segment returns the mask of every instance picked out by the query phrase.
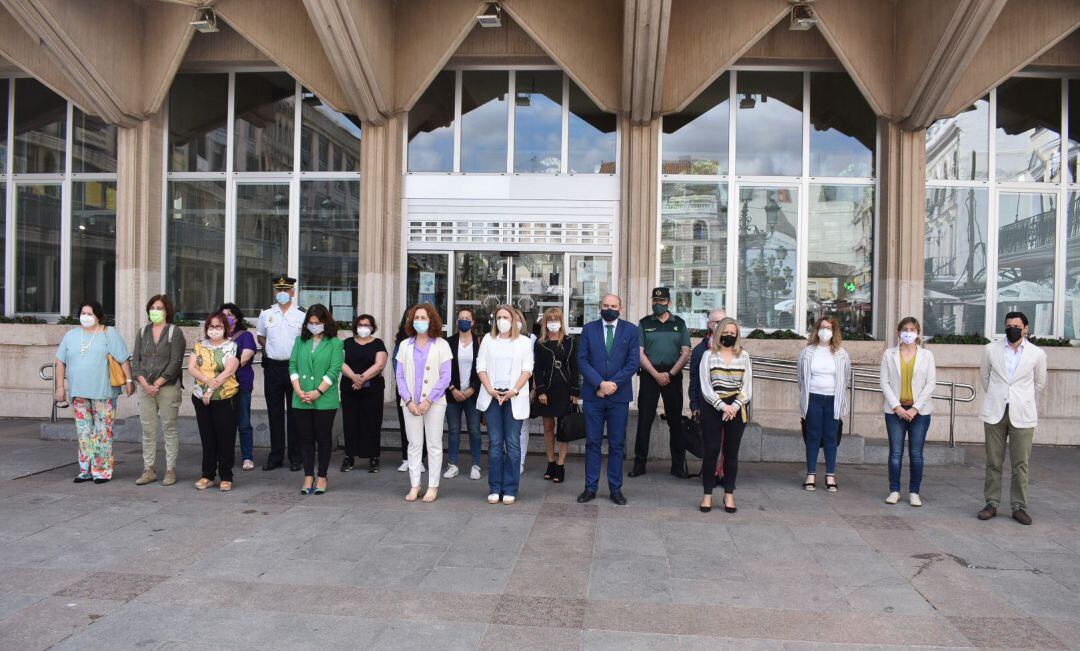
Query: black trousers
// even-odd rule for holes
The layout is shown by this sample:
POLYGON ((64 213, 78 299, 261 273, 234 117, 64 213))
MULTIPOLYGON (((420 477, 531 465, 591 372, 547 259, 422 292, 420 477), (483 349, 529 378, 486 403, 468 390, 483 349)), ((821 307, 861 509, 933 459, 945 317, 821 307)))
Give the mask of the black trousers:
POLYGON ((377 458, 381 452, 381 429, 384 405, 382 387, 358 391, 341 391, 341 406, 346 455, 350 457, 377 458))
POLYGON ((741 413, 733 420, 723 421, 723 413, 706 403, 700 409, 701 428, 703 443, 703 455, 702 477, 704 493, 711 495, 718 479, 716 472, 719 458, 723 476, 721 481, 725 493, 734 493, 738 468, 738 455, 742 437, 746 424, 741 413))
POLYGON ((298 409, 295 415, 300 441, 305 476, 315 476, 316 454, 318 462, 318 477, 326 478, 331 456, 333 449, 333 423, 338 410, 298 409))
POLYGON ((210 401, 209 405, 204 404, 202 400, 192 396, 202 447, 201 477, 212 480, 218 475, 222 481, 233 481, 234 450, 236 442, 237 431, 234 398, 210 401))
POLYGON ((268 462, 280 465, 285 461, 286 443, 289 463, 300 463, 301 455, 292 401, 293 390, 289 376, 288 361, 273 360, 263 357, 264 389, 270 433, 271 445, 268 462))
POLYGON ((666 387, 661 387, 651 375, 643 372, 639 377, 640 383, 638 398, 638 420, 635 444, 635 465, 643 465, 648 457, 651 427, 655 419, 659 400, 663 399, 670 435, 669 445, 673 469, 681 469, 685 464, 685 446, 682 430, 682 418, 683 400, 682 373, 672 377, 672 381, 666 387))

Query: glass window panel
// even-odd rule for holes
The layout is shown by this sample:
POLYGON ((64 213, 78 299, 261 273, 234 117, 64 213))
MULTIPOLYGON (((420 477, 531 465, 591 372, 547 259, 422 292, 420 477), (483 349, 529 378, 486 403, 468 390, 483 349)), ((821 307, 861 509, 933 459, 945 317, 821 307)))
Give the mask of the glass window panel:
POLYGON ((15 236, 16 271, 15 308, 17 312, 58 314, 60 310, 60 278, 62 190, 60 185, 17 185, 15 236))
POLYGON ((802 170, 802 122, 803 74, 796 72, 742 72, 737 73, 737 104, 736 126, 737 132, 736 173, 740 175, 799 176, 802 170))
POLYGON ((514 171, 520 173, 561 173, 562 117, 562 89, 563 73, 559 71, 517 71, 516 75, 515 100, 514 171))
POLYGON ((170 90, 168 115, 170 151, 169 172, 224 172, 226 168, 228 104, 228 74, 178 74, 170 90))
POLYGON ((988 196, 988 191, 980 188, 955 188, 927 187, 926 192, 926 205, 923 331, 926 336, 941 334, 978 334, 985 332, 988 196))
MULTIPOLYGON (((6 210, 7 188, 6 183, 0 182, 0 255, 3 255, 6 250, 6 210)), ((2 313, 5 302, 6 282, 8 274, 6 268, 6 254, 0 264, 0 313, 2 313)))
POLYGON ((478 324, 482 324, 485 330, 490 328, 492 315, 499 305, 507 302, 507 260, 505 256, 492 252, 466 252, 457 252, 456 259, 454 309, 459 310, 464 307, 470 307, 475 311, 478 324))
POLYGON ((63 173, 65 169, 67 102, 35 79, 22 78, 15 81, 14 132, 13 173, 63 173))
POLYGON ((726 174, 728 170, 730 80, 726 71, 680 112, 663 116, 662 141, 663 165, 662 174, 726 174))
POLYGON ((301 167, 302 171, 334 171, 351 172, 360 170, 360 145, 361 129, 359 120, 355 115, 339 113, 324 103, 313 93, 305 89, 302 92, 301 167))
POLYGON ((438 74, 409 112, 408 141, 408 168, 410 172, 453 172, 454 142, 455 92, 455 71, 445 70, 438 74))
POLYGON ((356 180, 335 180, 331 181, 303 181, 301 185, 300 210, 300 243, 299 276, 301 292, 308 291, 326 292, 330 299, 325 304, 330 308, 336 320, 351 322, 358 309, 362 312, 370 308, 356 305, 356 291, 358 278, 359 232, 359 202, 360 182, 356 180))
POLYGON ((80 301, 96 300, 101 303, 107 315, 115 314, 116 206, 116 181, 76 181, 72 185, 70 292, 71 301, 68 314, 76 315, 80 301))
POLYGON ((570 289, 569 311, 567 315, 567 327, 580 329, 587 322, 599 318, 600 300, 603 295, 609 292, 612 275, 612 265, 610 256, 594 255, 573 255, 570 259, 570 289))
POLYGON ((1069 80, 1067 104, 1068 110, 1068 137, 1067 148, 1068 156, 1067 173, 1069 182, 1077 182, 1077 171, 1078 151, 1080 151, 1080 80, 1069 80))
MULTIPOLYGON (((424 302, 432 303, 440 313, 444 323, 448 323, 446 312, 448 296, 448 255, 444 253, 410 253, 407 258, 407 302, 409 306, 424 302)), ((450 327, 457 328, 453 323, 446 328, 451 333, 450 327)), ((475 332, 483 333, 483 329, 476 329, 475 332)), ((387 339, 392 335, 387 334, 387 339)), ((389 332, 389 324, 386 331, 389 332)))
POLYGON ((0 174, 5 174, 7 162, 8 126, 9 79, 0 79, 0 174))
POLYGON ((1071 339, 1080 339, 1080 291, 1080 192, 1069 192, 1068 215, 1065 300, 1065 337, 1071 339))
POLYGON ((508 71, 464 71, 462 75, 460 172, 506 172, 508 111, 507 113, 508 71))
POLYGON ((295 118, 295 81, 286 73, 239 73, 235 75, 234 170, 240 172, 292 171, 295 118))
POLYGON ((739 190, 739 258, 738 317, 742 325, 751 328, 790 329, 794 327, 794 302, 796 287, 797 254, 796 249, 798 193, 795 187, 776 188, 744 187, 739 190))
MULTIPOLYGON (((289 184, 237 184, 236 189, 236 222, 235 303, 247 314, 257 314, 272 295, 270 277, 287 269, 288 256, 289 184)), ((310 289, 304 284, 300 284, 301 296, 305 289, 310 289)), ((304 304, 302 297, 299 303, 304 304)))
POLYGON ((524 314, 526 331, 539 335, 538 320, 545 310, 552 307, 562 308, 565 292, 563 273, 564 258, 562 253, 523 253, 514 255, 512 265, 512 303, 524 314))
POLYGON ((572 80, 569 84, 568 151, 568 171, 572 173, 614 174, 616 170, 615 153, 616 155, 617 118, 615 114, 602 111, 572 80))
POLYGON ((1053 330, 1056 194, 1048 193, 1003 193, 998 197, 998 270, 995 332, 1004 332, 1004 314, 1010 311, 1023 311, 1030 321, 1030 333, 1039 336, 1050 335, 1053 330))
POLYGON ((938 120, 926 130, 925 174, 927 180, 973 180, 984 181, 988 179, 989 107, 988 97, 977 101, 955 117, 938 120))
POLYGON ((872 309, 874 190, 873 186, 810 185, 809 225, 807 251, 808 259, 808 291, 805 320, 808 329, 812 328, 816 319, 827 314, 837 316, 843 332, 869 333, 872 329, 872 309))
POLYGON ((87 114, 74 107, 73 118, 73 149, 72 156, 74 173, 115 173, 117 169, 117 130, 115 126, 106 123, 99 118, 87 114))
POLYGON ((873 177, 877 129, 877 117, 849 75, 845 73, 816 72, 811 74, 810 124, 810 175, 822 177, 873 177))
POLYGON ((1029 78, 1010 78, 997 87, 996 126, 996 180, 1001 181, 1028 181, 1047 182, 1058 181, 1060 176, 1061 79, 1029 78))
POLYGON ((672 288, 675 313, 683 318, 691 329, 705 330, 709 311, 726 305, 726 269, 728 205, 727 188, 726 184, 665 182, 662 187, 661 208, 661 284, 672 288), (691 282, 678 283, 677 277, 691 282))
POLYGON ((175 302, 179 318, 203 318, 223 302, 226 186, 225 181, 171 181, 168 185, 166 216, 167 224, 167 243, 166 268, 167 290, 175 302))

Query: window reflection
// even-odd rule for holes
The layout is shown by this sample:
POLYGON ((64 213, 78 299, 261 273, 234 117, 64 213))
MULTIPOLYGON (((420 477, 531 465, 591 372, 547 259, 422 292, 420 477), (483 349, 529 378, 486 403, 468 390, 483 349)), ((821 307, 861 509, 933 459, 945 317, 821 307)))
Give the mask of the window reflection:
POLYGON ((8 139, 8 113, 9 91, 9 81, 6 79, 0 79, 0 174, 6 174, 8 139))
POLYGON ((180 74, 175 78, 169 94, 169 137, 170 149, 169 172, 224 172, 226 168, 228 101, 228 74, 180 74))
POLYGON ((269 293, 268 282, 272 275, 287 267, 288 259, 289 185, 285 183, 269 184, 243 184, 236 185, 236 212, 235 301, 245 313, 256 313, 263 307, 269 293))
POLYGON ((996 126, 996 177, 998 181, 1018 181, 1056 182, 1060 178, 1061 79, 1030 78, 1011 78, 997 87, 996 126))
POLYGON ((36 80, 27 78, 15 79, 13 173, 65 173, 67 102, 36 80))
POLYGON ((610 256, 596 255, 572 255, 570 259, 569 310, 566 316, 568 328, 582 328, 586 322, 594 320, 599 317, 601 297, 610 291, 610 282, 612 277, 611 260, 610 256))
POLYGON ((777 176, 799 176, 802 171, 802 122, 803 74, 796 72, 765 72, 743 71, 737 74, 736 157, 735 172, 740 175, 777 176))
POLYGON ((923 327, 925 335, 982 333, 985 327, 988 193, 986 189, 929 187, 926 191, 926 218, 924 252, 925 257, 924 280, 924 316, 923 327))
POLYGON ((15 311, 20 312, 57 314, 60 310, 61 202, 61 184, 17 186, 15 227, 16 279, 15 311))
POLYGON ((1067 169, 1067 180, 1072 183, 1077 181, 1077 171, 1078 151, 1080 151, 1080 80, 1068 80, 1068 135, 1067 150, 1068 154, 1067 169))
POLYGON ((939 120, 926 130, 925 174, 927 180, 961 180, 984 181, 988 179, 989 99, 983 97, 955 117, 939 120))
POLYGON ((454 146, 454 137, 453 126, 455 111, 455 71, 445 70, 438 74, 409 112, 408 141, 408 169, 412 172, 453 172, 454 146))
POLYGON ((296 82, 286 73, 237 73, 235 77, 234 168, 236 172, 292 171, 296 82))
POLYGON ((507 167, 507 98, 509 73, 505 71, 463 71, 462 76, 461 109, 461 139, 460 172, 475 173, 505 172, 507 167))
POLYGON ((876 146, 877 122, 876 116, 856 85, 846 73, 821 72, 811 73, 810 128, 810 175, 821 177, 874 177, 874 154, 876 146))
POLYGON ((324 104, 314 93, 304 89, 301 96, 302 105, 301 152, 301 171, 310 171, 351 172, 360 170, 360 145, 361 131, 359 119, 355 115, 341 113, 324 104))
POLYGON ((663 165, 662 174, 726 174, 728 170, 730 80, 726 71, 694 99, 680 112, 664 116, 662 140, 663 165))
POLYGON ((1057 195, 1049 193, 1000 193, 998 199, 998 251, 997 316, 995 329, 1003 331, 1004 315, 1010 311, 1022 311, 1029 317, 1031 334, 1042 336, 1053 332, 1055 233, 1057 195))
POLYGON ((808 257, 806 327, 811 329, 816 319, 826 315, 836 315, 844 332, 870 333, 872 326, 872 307, 874 190, 873 186, 813 185, 810 189, 809 222, 807 250, 808 257))
POLYGON ((173 297, 180 318, 203 318, 223 302, 225 231, 225 181, 173 181, 168 184, 166 216, 168 253, 166 257, 167 292, 173 297))
POLYGON ((661 206, 661 285, 673 288, 673 311, 685 320, 689 328, 701 330, 706 329, 708 314, 712 309, 725 306, 727 281, 726 271, 727 235, 727 186, 714 183, 683 183, 665 182, 662 187, 661 206))
POLYGON ((515 80, 514 171, 520 173, 559 173, 561 169, 562 117, 562 73, 558 71, 517 71, 515 80))
POLYGON ((303 291, 319 292, 336 320, 350 321, 358 310, 371 309, 356 305, 356 290, 358 281, 359 229, 359 200, 360 182, 356 180, 335 180, 331 181, 305 181, 301 182, 300 213, 300 252, 299 269, 303 291))
POLYGON ((72 193, 70 290, 71 300, 68 314, 77 315, 79 301, 90 300, 100 301, 107 315, 115 314, 116 206, 116 181, 73 182, 72 193))
MULTIPOLYGON (((443 253, 428 254, 420 253, 410 253, 407 258, 407 305, 413 305, 423 302, 428 302, 435 306, 444 322, 448 333, 456 332, 456 317, 450 320, 446 312, 448 293, 448 255, 443 253)), ((485 322, 477 320, 472 331, 481 337, 486 328, 485 322)))
POLYGON ((615 114, 603 111, 571 80, 569 86, 568 149, 568 173, 585 173, 614 174, 616 170, 615 154, 616 150, 617 118, 615 114))
POLYGON ((798 193, 796 187, 770 188, 742 187, 739 196, 739 261, 738 313, 741 324, 749 327, 774 328, 793 328, 795 323, 796 257, 798 193))
POLYGON ((99 118, 87 114, 74 107, 73 118, 73 150, 72 155, 73 171, 77 173, 115 173, 117 169, 117 130, 115 126, 106 123, 99 118))
POLYGON ((1080 338, 1080 295, 1080 192, 1070 192, 1068 196, 1067 227, 1065 301, 1065 337, 1071 339, 1080 338))

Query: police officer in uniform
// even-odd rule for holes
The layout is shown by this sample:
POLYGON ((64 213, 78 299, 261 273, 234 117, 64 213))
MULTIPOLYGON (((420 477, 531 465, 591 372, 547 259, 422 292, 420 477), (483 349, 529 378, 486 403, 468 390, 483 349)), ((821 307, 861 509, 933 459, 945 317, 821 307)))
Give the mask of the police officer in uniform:
POLYGON ((289 361, 295 339, 300 335, 305 319, 305 310, 295 304, 296 279, 280 273, 272 278, 276 303, 260 312, 257 328, 257 338, 263 353, 264 390, 271 440, 271 449, 262 470, 268 471, 281 467, 284 462, 287 441, 288 458, 291 472, 301 470, 302 462, 299 438, 292 407, 292 387, 289 375, 289 361))
POLYGON ((655 419, 659 398, 663 398, 670 433, 671 475, 682 478, 688 477, 682 431, 683 387, 682 370, 690 358, 690 336, 684 320, 670 312, 671 300, 669 287, 656 287, 651 293, 652 313, 639 321, 640 360, 638 406, 639 415, 635 445, 635 459, 629 477, 645 475, 651 428, 655 419))

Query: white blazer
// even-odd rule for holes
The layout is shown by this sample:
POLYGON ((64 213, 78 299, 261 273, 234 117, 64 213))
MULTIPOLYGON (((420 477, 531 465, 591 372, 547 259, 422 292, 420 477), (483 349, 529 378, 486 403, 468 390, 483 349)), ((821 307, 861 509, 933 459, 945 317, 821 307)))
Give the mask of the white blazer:
MULTIPOLYGON (((532 373, 534 368, 533 345, 530 337, 520 335, 514 342, 511 372, 512 382, 516 385, 522 372, 532 373)), ((477 373, 487 373, 489 368, 494 368, 494 361, 495 347, 493 343, 493 335, 488 335, 482 340, 476 364, 477 373)), ((514 418, 518 420, 524 420, 530 417, 530 399, 527 383, 517 395, 510 400, 514 418)), ((491 404, 493 397, 482 385, 477 400, 477 409, 481 412, 485 412, 491 404)))
POLYGON ((1046 353, 1030 341, 1025 341, 1011 382, 1005 355, 1005 344, 1001 339, 986 345, 980 371, 980 376, 984 394, 979 416, 984 423, 995 424, 1001 421, 1007 404, 1010 423, 1016 428, 1030 428, 1038 425, 1036 395, 1045 388, 1047 376, 1046 353))
MULTIPOLYGON (((437 336, 432 338, 423 375, 423 384, 428 392, 437 383, 444 363, 454 358, 446 339, 437 336)), ((403 366, 403 373, 410 391, 412 393, 415 374, 414 349, 415 337, 401 341, 396 358, 397 363, 403 366)), ((419 396, 413 396, 414 402, 418 403, 429 396, 426 392, 419 396)), ((440 398, 431 404, 446 405, 445 392, 440 398)), ((399 399, 400 406, 405 407, 405 400, 399 399)))
MULTIPOLYGON (((936 366, 932 352, 920 346, 916 354, 911 386, 914 408, 921 414, 930 415, 934 406, 932 396, 936 386, 936 366)), ((883 396, 883 409, 885 413, 893 413, 895 408, 900 405, 899 397, 902 389, 900 366, 901 362, 900 349, 899 346, 885 350, 880 367, 880 385, 883 396)))

